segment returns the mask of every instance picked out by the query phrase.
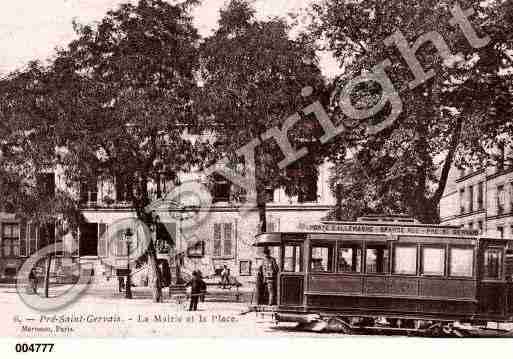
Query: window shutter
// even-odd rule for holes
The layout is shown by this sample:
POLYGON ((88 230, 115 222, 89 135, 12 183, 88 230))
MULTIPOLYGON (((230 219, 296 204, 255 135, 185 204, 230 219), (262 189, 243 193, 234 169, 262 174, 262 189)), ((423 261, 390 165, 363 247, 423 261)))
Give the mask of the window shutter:
POLYGON ((98 252, 99 257, 107 257, 108 255, 108 243, 107 236, 104 235, 107 231, 107 225, 104 223, 100 223, 99 226, 98 250, 98 252))
POLYGON ((116 237, 116 248, 117 246, 116 255, 119 257, 127 256, 128 255, 127 248, 128 250, 124 237, 123 239, 123 235, 120 231, 116 237))
POLYGON ((28 254, 29 256, 33 254, 37 251, 38 246, 37 245, 37 238, 38 234, 37 227, 34 223, 28 223, 27 226, 28 243, 29 247, 28 250, 28 254))
POLYGON ((79 243, 79 239, 80 237, 79 232, 75 232, 72 234, 71 245, 71 249, 70 247, 72 257, 78 257, 79 255, 79 250, 80 248, 79 243))
POLYGON ((232 256, 233 248, 232 236, 233 230, 232 226, 233 227, 232 223, 225 223, 224 226, 224 251, 223 255, 228 256, 232 256))
POLYGON ((39 193, 40 196, 48 198, 51 198, 55 196, 55 174, 53 173, 39 173, 36 177, 37 186, 39 193))
POLYGON ((221 239, 222 241, 221 235, 222 237, 221 230, 221 224, 219 223, 214 223, 214 232, 213 251, 213 255, 218 257, 222 255, 222 246, 221 239))
POLYGON ((19 237, 20 242, 19 246, 20 256, 22 257, 26 257, 27 255, 28 250, 27 229, 27 224, 25 223, 20 223, 19 226, 20 230, 19 237))
POLYGON ((44 247, 55 243, 55 227, 54 223, 44 223, 39 229, 39 245, 40 245, 39 249, 44 248, 44 247))

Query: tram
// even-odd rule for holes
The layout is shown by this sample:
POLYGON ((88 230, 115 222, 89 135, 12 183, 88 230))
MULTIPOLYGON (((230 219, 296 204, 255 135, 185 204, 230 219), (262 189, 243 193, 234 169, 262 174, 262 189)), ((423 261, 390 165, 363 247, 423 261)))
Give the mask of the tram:
POLYGON ((277 281, 277 305, 272 308, 277 322, 296 322, 306 327, 351 332, 358 328, 418 331, 433 334, 444 332, 462 333, 456 329, 466 325, 482 325, 487 322, 508 322, 513 320, 513 290, 511 257, 507 249, 511 241, 480 237, 477 231, 460 229, 454 226, 425 225, 416 223, 325 222, 305 226, 296 232, 262 233, 257 235, 255 245, 261 247, 278 247, 280 270, 277 281))

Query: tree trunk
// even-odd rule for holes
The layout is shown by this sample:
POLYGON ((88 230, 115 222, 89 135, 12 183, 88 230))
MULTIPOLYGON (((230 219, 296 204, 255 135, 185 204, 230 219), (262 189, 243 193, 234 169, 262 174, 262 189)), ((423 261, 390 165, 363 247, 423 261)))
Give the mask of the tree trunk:
MULTIPOLYGON (((153 302, 158 303, 162 302, 162 284, 161 275, 158 267, 154 240, 150 237, 147 252, 147 257, 149 272, 149 277, 151 277, 151 285, 153 302)), ((143 177, 139 179, 139 193, 143 196, 135 206, 137 215, 139 219, 149 226, 153 225, 153 219, 150 214, 145 212, 145 208, 149 201, 147 190, 147 177, 143 177)))
POLYGON ((336 187, 336 203, 335 214, 335 218, 337 221, 341 221, 342 219, 342 202, 343 198, 342 197, 342 193, 343 185, 341 184, 337 184, 336 187))
POLYGON ((158 267, 157 258, 155 248, 153 241, 151 241, 149 245, 147 253, 148 257, 148 264, 150 272, 153 302, 158 303, 162 302, 162 284, 161 275, 160 271, 158 267))
POLYGON ((259 217, 259 231, 263 233, 267 231, 266 214, 266 207, 265 192, 263 191, 258 191, 257 196, 257 206, 259 217))
POLYGON ((46 264, 44 280, 44 297, 47 298, 49 297, 49 292, 50 274, 50 270, 53 256, 50 253, 47 257, 46 264))
POLYGON ((414 217, 423 223, 428 224, 438 224, 440 221, 438 210, 438 204, 429 199, 425 198, 418 203, 415 210, 414 217))

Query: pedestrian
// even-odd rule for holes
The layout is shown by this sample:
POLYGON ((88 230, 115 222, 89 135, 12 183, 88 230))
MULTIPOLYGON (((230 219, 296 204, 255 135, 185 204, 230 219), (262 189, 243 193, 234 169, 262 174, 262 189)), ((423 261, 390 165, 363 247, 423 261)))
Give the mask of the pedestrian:
POLYGON ((262 266, 259 266, 256 279, 255 290, 255 297, 256 295, 255 301, 256 305, 263 305, 267 303, 268 299, 265 295, 266 290, 265 285, 265 279, 264 281, 262 266))
POLYGON ((34 293, 32 294, 37 294, 38 281, 37 278, 37 272, 35 268, 34 267, 30 270, 29 276, 29 280, 31 291, 34 293))
POLYGON ((223 265, 223 269, 221 275, 221 279, 222 289, 226 289, 226 286, 229 286, 230 280, 230 269, 225 265, 223 265))
POLYGON ((270 251, 268 247, 264 247, 264 258, 262 266, 262 270, 265 284, 267 288, 268 294, 268 305, 276 305, 275 297, 276 299, 276 285, 277 277, 279 269, 275 259, 270 255, 270 251))
POLYGON ((190 302, 189 311, 196 311, 197 309, 198 302, 205 284, 204 282, 199 275, 197 271, 193 271, 192 275, 192 279, 185 285, 191 287, 191 295, 190 302))
POLYGON ((205 296, 207 288, 206 282, 203 279, 202 273, 199 269, 197 272, 198 276, 200 279, 201 289, 200 287, 201 293, 200 298, 201 302, 204 302, 205 300, 205 296))
POLYGON ((117 276, 118 280, 118 287, 119 293, 123 292, 124 286, 125 288, 124 277, 120 275, 117 276))

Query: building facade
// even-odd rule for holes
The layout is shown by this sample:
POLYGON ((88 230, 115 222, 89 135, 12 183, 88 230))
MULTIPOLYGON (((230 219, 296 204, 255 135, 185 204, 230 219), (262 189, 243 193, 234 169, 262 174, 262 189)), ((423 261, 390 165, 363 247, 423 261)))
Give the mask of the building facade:
POLYGON ((445 192, 440 204, 440 215, 442 224, 458 225, 464 228, 479 230, 484 236, 513 239, 513 167, 502 163, 475 170, 460 169, 452 167, 445 192))
MULTIPOLYGON (((156 211, 161 221, 149 232, 155 241, 159 259, 168 261, 171 267, 179 265, 186 274, 195 270, 201 270, 204 275, 214 274, 226 265, 233 276, 243 283, 254 279, 262 254, 253 244, 255 235, 259 232, 259 214, 257 208, 241 211, 241 203, 238 198, 233 196, 232 186, 226 180, 219 180, 212 188, 212 205, 207 211, 204 221, 192 229, 184 229, 181 224, 183 218, 198 215, 195 208, 180 206, 170 206, 156 211)), ((28 223, 21 223, 9 214, 0 214, 1 253, 0 262, 0 279, 13 279, 24 261, 42 247, 54 243, 63 243, 67 249, 66 253, 57 252, 53 265, 53 271, 57 273, 68 273, 78 264, 92 267, 96 276, 107 277, 115 276, 115 271, 102 264, 105 258, 114 255, 122 258, 128 249, 109 240, 106 234, 116 222, 129 218, 136 218, 136 214, 127 200, 130 189, 122 180, 103 180, 80 184, 76 194, 81 206, 81 211, 86 221, 75 233, 61 231, 58 224, 50 224, 44 228, 36 227, 28 223)), ((297 196, 289 197, 282 188, 269 190, 266 212, 267 231, 295 231, 302 223, 317 222, 325 217, 336 202, 328 185, 329 163, 320 165, 318 179, 311 182, 306 191, 297 196)), ((52 188, 65 187, 62 178, 58 171, 46 173, 40 186, 52 188)), ((161 192, 169 191, 174 184, 162 183, 161 192)), ((189 174, 184 174, 186 180, 189 174)))

